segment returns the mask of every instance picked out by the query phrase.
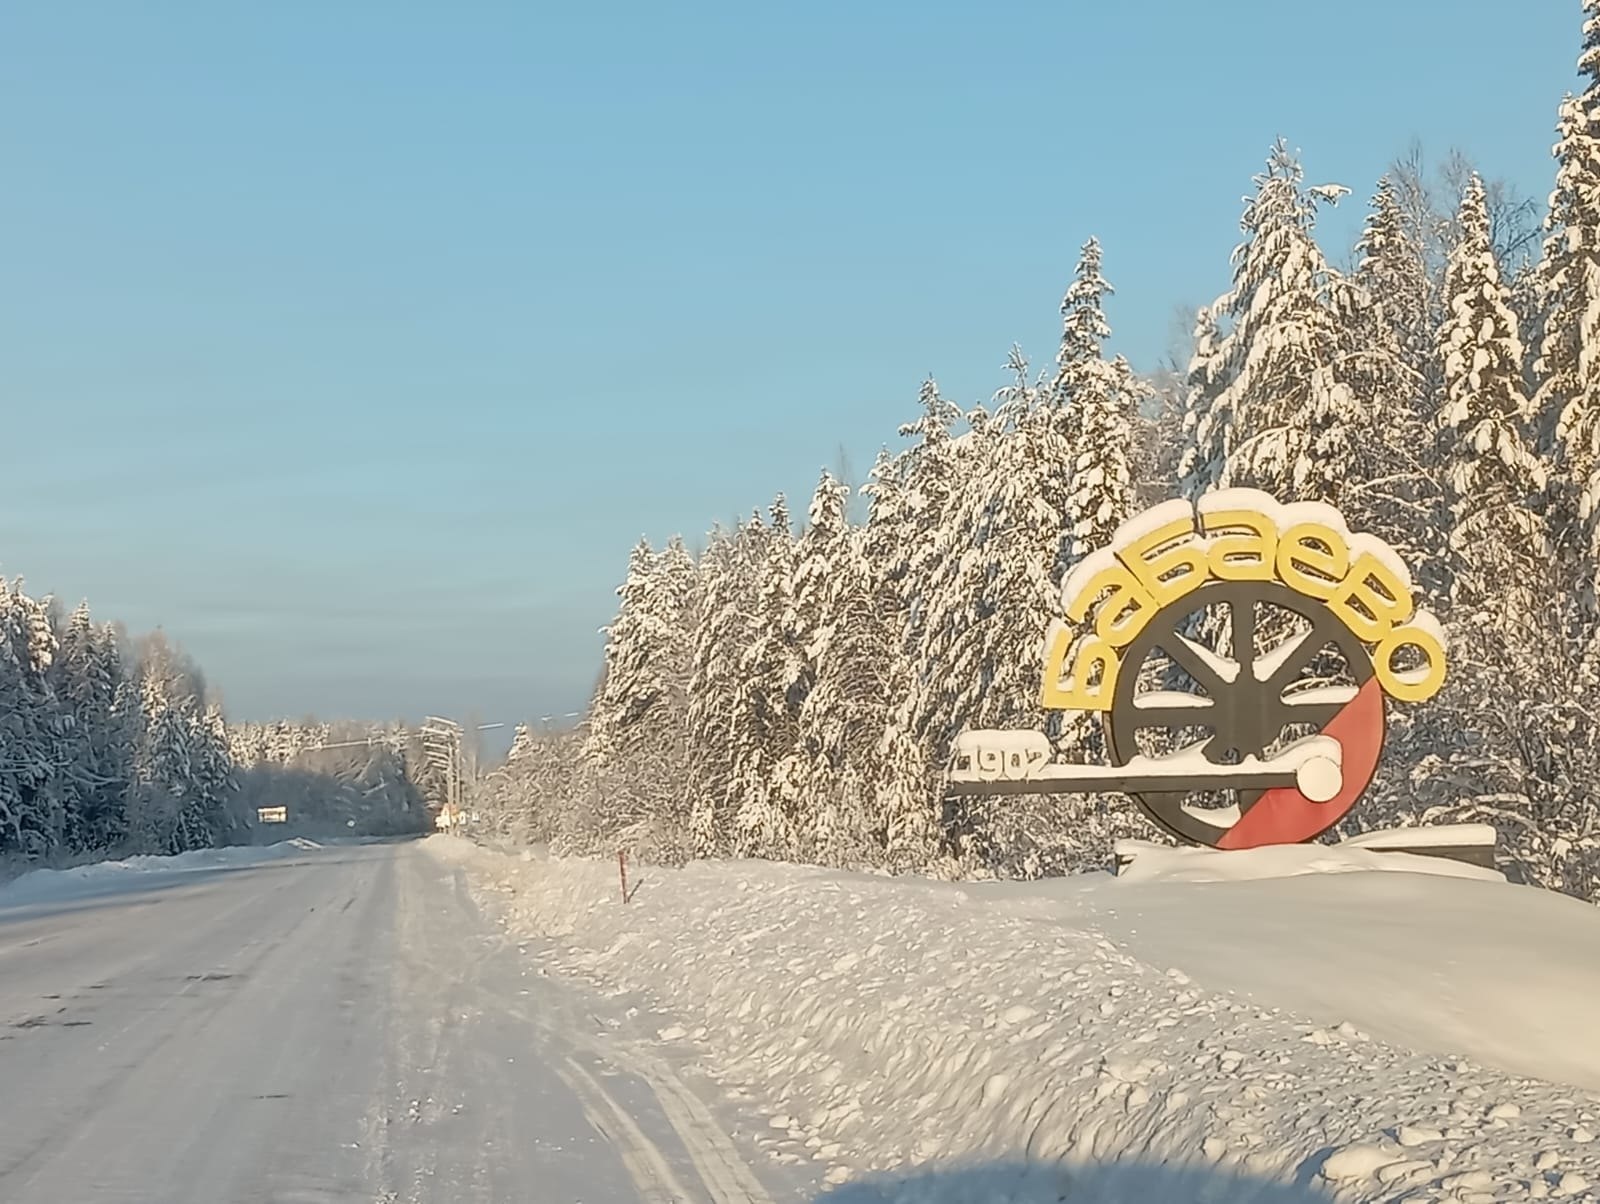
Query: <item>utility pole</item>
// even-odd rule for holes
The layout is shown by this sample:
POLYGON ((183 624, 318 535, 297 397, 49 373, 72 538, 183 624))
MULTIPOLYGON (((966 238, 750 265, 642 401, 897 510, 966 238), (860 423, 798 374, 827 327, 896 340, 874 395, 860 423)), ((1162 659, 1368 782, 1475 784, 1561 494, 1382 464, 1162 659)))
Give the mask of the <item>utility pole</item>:
POLYGON ((481 732, 504 727, 504 723, 476 724, 470 728, 470 745, 465 738, 468 731, 455 721, 436 716, 428 716, 421 730, 426 761, 444 776, 447 812, 458 825, 461 821, 469 790, 475 795, 480 760, 478 747, 481 732))
POLYGON ((429 765, 443 775, 445 784, 445 808, 453 822, 459 817, 461 800, 461 745, 462 731, 460 725, 451 720, 429 715, 421 730, 425 759, 429 765))

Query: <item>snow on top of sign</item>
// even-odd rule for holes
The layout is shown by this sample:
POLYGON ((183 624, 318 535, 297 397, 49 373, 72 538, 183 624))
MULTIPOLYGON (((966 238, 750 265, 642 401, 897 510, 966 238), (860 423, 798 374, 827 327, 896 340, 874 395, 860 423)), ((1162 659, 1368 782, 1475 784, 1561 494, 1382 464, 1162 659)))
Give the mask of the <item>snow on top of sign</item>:
POLYGON ((1304 523, 1310 523, 1325 526, 1348 540, 1349 530, 1346 520, 1341 512, 1331 504, 1317 501, 1302 501, 1280 505, 1278 521, 1281 530, 1287 531, 1290 527, 1304 523))
MULTIPOLYGON (((1237 780, 1255 775, 1293 773, 1309 758, 1322 757, 1342 761, 1342 748, 1334 737, 1318 733, 1293 742, 1273 757, 1264 759, 1248 754, 1237 763, 1214 763, 1205 757, 1205 748, 1213 741, 1210 737, 1168 754, 1154 755, 1134 754, 1120 770, 1129 776, 1237 780)), ((1103 766, 1062 763, 1053 763, 1040 768, 1035 777, 1066 781, 1091 776, 1103 777, 1107 771, 1103 766)))
POLYGON ((1117 564, 1114 550, 1108 547, 1093 551, 1082 558, 1066 575, 1062 583, 1061 598, 1063 610, 1070 612, 1075 601, 1098 573, 1117 564))
POLYGON ((1282 527, 1283 504, 1266 492, 1254 488, 1234 487, 1209 491, 1201 496, 1195 504, 1196 511, 1202 516, 1222 511, 1237 510, 1256 512, 1271 519, 1275 525, 1282 527))
MULTIPOLYGON (((1430 611, 1418 610, 1413 616, 1408 626, 1433 638, 1439 648, 1447 648, 1446 637, 1442 626, 1436 617, 1430 611)), ((1393 676, 1405 685, 1418 685, 1428 680, 1432 671, 1431 666, 1426 666, 1394 671, 1393 676)))
MULTIPOLYGON (((1118 528, 1107 545, 1086 555, 1066 573, 1061 585, 1062 608, 1070 610, 1096 575, 1119 562, 1117 554, 1151 533, 1172 523, 1229 510, 1253 511, 1269 519, 1281 534, 1297 524, 1310 523, 1327 527, 1344 539, 1353 560, 1366 552, 1384 566, 1408 591, 1414 588, 1411 572, 1401 555, 1380 537, 1369 533, 1352 533, 1342 513, 1329 503, 1313 501, 1281 503, 1263 491, 1249 488, 1226 488, 1205 493, 1193 504, 1181 498, 1162 502, 1129 518, 1118 528)), ((1199 529, 1203 521, 1183 541, 1204 549, 1211 541, 1199 529)))
POLYGON ((1118 527, 1112 537, 1108 547, 1113 552, 1124 549, 1153 532, 1172 523, 1194 519, 1194 507, 1185 499, 1173 499, 1155 505, 1131 517, 1118 527))
POLYGON ((1413 579, 1409 568, 1401 556, 1388 543, 1377 536, 1367 533, 1357 533, 1349 536, 1347 540, 1353 561, 1363 553, 1368 553, 1398 579, 1408 592, 1414 588, 1413 579))

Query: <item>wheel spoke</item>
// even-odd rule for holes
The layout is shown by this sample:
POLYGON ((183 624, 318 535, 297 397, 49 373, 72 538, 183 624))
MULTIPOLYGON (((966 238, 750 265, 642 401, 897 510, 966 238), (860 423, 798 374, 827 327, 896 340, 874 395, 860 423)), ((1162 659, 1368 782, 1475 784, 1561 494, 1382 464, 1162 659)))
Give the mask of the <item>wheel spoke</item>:
POLYGON ((1327 645, 1326 641, 1313 638, 1314 633, 1309 632, 1299 638, 1299 643, 1287 657, 1276 667, 1265 685, 1264 689, 1280 693, 1309 664, 1314 660, 1327 645))
POLYGON ((1173 638, 1159 645, 1160 649, 1213 698, 1218 697, 1228 684, 1211 663, 1207 654, 1211 651, 1195 644, 1179 633, 1174 633, 1173 638))
POLYGON ((1235 602, 1229 603, 1231 626, 1233 659, 1240 665, 1240 681, 1249 682, 1253 679, 1252 668, 1255 660, 1256 608, 1253 601, 1235 602))

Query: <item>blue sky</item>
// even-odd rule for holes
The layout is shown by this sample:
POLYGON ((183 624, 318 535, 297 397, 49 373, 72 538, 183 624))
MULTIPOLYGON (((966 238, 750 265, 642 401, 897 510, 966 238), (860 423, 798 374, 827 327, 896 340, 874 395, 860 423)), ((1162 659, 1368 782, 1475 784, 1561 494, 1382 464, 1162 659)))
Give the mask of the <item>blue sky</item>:
POLYGON ((145 630, 160 624, 194 653, 237 716, 461 714, 508 721, 573 710, 586 698, 630 544, 704 530, 787 490, 797 508, 843 445, 858 477, 908 416, 927 372, 964 403, 987 398, 1014 339, 1041 365, 1053 355, 1059 298, 1088 234, 1104 241, 1115 348, 1149 368, 1167 348, 1174 309, 1222 291, 1243 195, 1279 133, 1303 151, 1309 177, 1356 190, 1323 229, 1329 254, 1342 255, 1377 176, 1416 137, 1438 158, 1454 145, 1533 195, 1548 193, 1556 103, 1575 82, 1579 0, 1507 7, 1496 0, 1354 0, 1315 6, 1260 0, 888 4, 229 2, 12 0, 0 49, 0 381, 0 571, 145 630))

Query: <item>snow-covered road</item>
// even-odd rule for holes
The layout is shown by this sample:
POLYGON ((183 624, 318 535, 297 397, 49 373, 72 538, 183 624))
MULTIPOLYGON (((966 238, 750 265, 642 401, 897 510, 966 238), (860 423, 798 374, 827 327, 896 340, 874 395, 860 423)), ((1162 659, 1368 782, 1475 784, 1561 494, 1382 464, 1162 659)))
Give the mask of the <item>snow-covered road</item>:
POLYGON ((239 1202, 440 1202, 703 1200, 724 1204, 791 1198, 758 1182, 726 1131, 669 1067, 630 1050, 620 1021, 597 1015, 481 919, 455 871, 412 843, 292 850, 277 859, 133 873, 79 890, 0 890, 0 1198, 9 1204, 239 1202))

